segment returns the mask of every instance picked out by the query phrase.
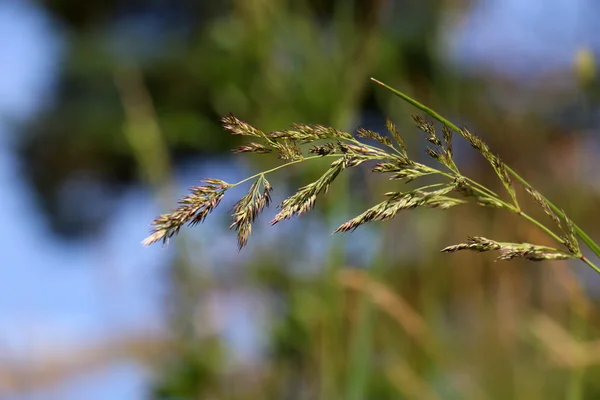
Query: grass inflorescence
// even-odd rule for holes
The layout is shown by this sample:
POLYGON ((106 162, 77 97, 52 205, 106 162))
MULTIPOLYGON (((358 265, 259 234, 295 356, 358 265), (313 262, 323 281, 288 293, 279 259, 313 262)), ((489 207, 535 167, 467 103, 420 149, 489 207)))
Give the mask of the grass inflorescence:
POLYGON ((185 225, 193 225, 203 221, 218 205, 227 190, 252 180, 250 191, 235 204, 230 228, 236 230, 240 249, 246 245, 252 230, 252 224, 261 212, 270 205, 272 187, 265 177, 280 169, 319 158, 333 158, 330 167, 316 181, 299 188, 297 192, 283 201, 271 224, 304 214, 313 208, 319 196, 324 195, 340 173, 368 161, 375 162, 371 172, 387 175, 390 180, 409 182, 427 176, 438 176, 443 182, 423 186, 409 191, 393 191, 385 194, 386 199, 338 227, 335 232, 352 231, 368 222, 391 220, 401 211, 420 207, 446 209, 471 201, 482 206, 505 209, 522 217, 542 229, 557 242, 558 248, 526 243, 501 242, 480 237, 470 237, 466 242, 444 248, 442 252, 469 250, 480 252, 495 251, 500 253, 498 260, 521 258, 533 261, 580 259, 600 273, 600 269, 581 253, 579 238, 599 257, 600 247, 557 207, 549 201, 502 161, 481 138, 465 128, 459 128, 432 110, 400 92, 374 80, 440 123, 441 127, 422 116, 415 116, 413 120, 429 144, 426 153, 434 163, 429 165, 418 162, 409 156, 404 140, 395 124, 389 120, 385 123, 390 136, 360 128, 355 135, 330 127, 319 125, 295 124, 290 129, 266 133, 230 114, 221 119, 225 130, 232 134, 251 137, 251 141, 233 150, 236 153, 274 154, 284 162, 277 167, 257 174, 236 183, 229 183, 216 179, 207 179, 202 186, 193 187, 190 194, 182 199, 178 208, 157 218, 153 223, 152 234, 142 242, 147 245, 160 241, 165 243, 185 225), (506 192, 505 198, 463 174, 455 162, 452 144, 457 133, 485 158, 494 170, 506 192), (522 210, 518 200, 514 181, 521 185, 554 223, 555 227, 551 229, 522 210))

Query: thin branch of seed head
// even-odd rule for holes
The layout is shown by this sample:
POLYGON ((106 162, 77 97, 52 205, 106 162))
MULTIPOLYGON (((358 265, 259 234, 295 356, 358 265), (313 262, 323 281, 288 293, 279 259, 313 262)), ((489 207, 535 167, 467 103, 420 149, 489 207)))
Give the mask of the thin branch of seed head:
MULTIPOLYGON (((385 146, 391 149, 401 157, 403 158, 406 156, 402 151, 392 144, 382 143, 385 146)), ((360 141, 353 137, 352 139, 347 139, 345 140, 351 141, 356 144, 358 145, 372 147, 370 148, 378 149, 377 147, 373 146, 371 146, 360 141)), ((390 154, 390 156, 394 156, 392 155, 390 154)))
POLYGON ((502 207, 516 212, 517 210, 513 205, 506 202, 500 198, 497 194, 481 184, 466 176, 460 175, 456 175, 438 170, 439 174, 453 180, 460 178, 467 180, 470 183, 474 185, 472 188, 474 191, 483 196, 494 200, 503 206, 502 207))
MULTIPOLYGON (((518 214, 543 230, 554 239, 559 243, 563 245, 567 245, 566 241, 564 239, 557 235, 550 229, 543 224, 527 214, 521 211, 515 210, 514 211, 518 214)), ((581 257, 581 252, 577 252, 573 254, 577 257, 581 257)))
POLYGON ((234 187, 259 177, 262 175, 266 175, 289 166, 310 160, 327 157, 336 157, 338 158, 342 156, 338 154, 330 154, 322 156, 321 155, 305 157, 301 159, 296 160, 285 163, 273 168, 256 174, 246 178, 236 183, 230 184, 231 187, 234 187))
MULTIPOLYGON (((261 175, 265 175, 276 171, 295 164, 314 159, 318 159, 326 157, 334 157, 338 158, 342 156, 341 154, 333 153, 334 154, 318 155, 305 157, 301 159, 291 161, 268 170, 256 174, 246 178, 238 182, 230 185, 234 187, 256 178, 257 178, 261 175)), ((360 146, 365 147, 374 152, 382 152, 381 148, 363 143, 353 137, 351 138, 340 138, 339 141, 347 141, 360 146)), ((389 154, 390 158, 396 158, 397 156, 389 154)), ((377 157, 367 157, 373 160, 378 159, 377 157)), ((403 156, 403 154, 399 153, 399 156, 403 156)))
POLYGON ((446 183, 440 182, 442 183, 437 183, 424 186, 418 188, 418 190, 423 190, 437 187, 444 186, 448 186, 448 183, 446 183))
MULTIPOLYGON (((360 141, 357 138, 353 137, 351 138, 344 138, 343 140, 350 142, 356 145, 366 147, 373 151, 382 151, 381 147, 374 146, 364 143, 360 141)), ((406 153, 403 153, 402 150, 397 149, 394 145, 385 145, 394 150, 396 154, 387 153, 388 157, 394 159, 405 160, 407 157, 406 153)))
POLYGON ((496 199, 500 199, 500 197, 497 193, 483 185, 476 181, 466 176, 462 176, 463 178, 473 185, 477 186, 479 188, 483 191, 487 192, 490 196, 496 199))

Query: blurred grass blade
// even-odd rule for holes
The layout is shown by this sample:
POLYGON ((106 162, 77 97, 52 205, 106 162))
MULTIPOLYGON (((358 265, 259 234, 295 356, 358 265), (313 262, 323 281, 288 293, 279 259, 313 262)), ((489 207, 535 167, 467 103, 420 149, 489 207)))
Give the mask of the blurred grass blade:
POLYGON ((347 376, 346 397, 347 400, 360 400, 366 398, 372 366, 372 361, 371 356, 373 352, 372 346, 374 325, 375 321, 375 311, 374 306, 367 294, 361 292, 358 307, 357 319, 352 334, 350 345, 349 368, 347 376))

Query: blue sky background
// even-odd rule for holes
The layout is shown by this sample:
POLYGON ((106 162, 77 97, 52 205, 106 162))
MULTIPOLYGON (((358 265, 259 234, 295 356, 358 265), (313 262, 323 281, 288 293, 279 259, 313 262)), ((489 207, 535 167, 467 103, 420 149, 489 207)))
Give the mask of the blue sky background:
MULTIPOLYGON (((0 208, 3 222, 0 237, 1 270, 0 291, 0 364, 4 358, 26 359, 33 354, 43 354, 61 347, 84 346, 122 332, 160 329, 160 278, 162 261, 169 253, 159 247, 143 248, 139 242, 148 232, 148 224, 158 211, 149 193, 141 191, 129 192, 115 214, 106 234, 93 243, 66 243, 53 238, 20 174, 20 165, 12 150, 13 138, 20 133, 13 128, 13 122, 35 117, 36 111, 52 100, 52 87, 65 49, 61 39, 60 30, 38 6, 23 0, 0 0, 0 208)), ((593 34, 598 8, 592 0, 481 0, 467 19, 459 22, 450 20, 446 39, 449 56, 467 68, 492 68, 520 79, 534 77, 541 68, 569 68, 577 49, 585 45, 597 51, 600 47, 600 36, 593 34)), ((123 399, 132 400, 145 398, 146 374, 135 365, 124 362, 99 371, 83 374, 47 392, 26 394, 22 399, 123 399)), ((233 299, 229 309, 241 314, 240 302, 233 299)), ((242 343, 249 331, 244 334, 230 337, 242 343)), ((221 244, 235 248, 234 238, 221 244)), ((197 178, 182 178, 182 187, 197 178)))

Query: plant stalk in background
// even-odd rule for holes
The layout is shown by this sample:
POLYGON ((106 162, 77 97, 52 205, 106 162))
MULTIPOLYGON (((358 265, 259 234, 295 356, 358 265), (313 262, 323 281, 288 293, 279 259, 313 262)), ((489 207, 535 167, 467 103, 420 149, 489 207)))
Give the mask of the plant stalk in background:
POLYGON ((361 225, 373 221, 384 221, 394 218, 400 211, 420 207, 446 209, 471 201, 483 206, 505 209, 522 217, 540 228, 556 241, 560 248, 524 243, 501 242, 481 237, 470 237, 466 242, 444 248, 443 252, 469 250, 481 252, 499 251, 498 261, 522 258, 534 261, 580 259, 600 274, 600 269, 581 253, 578 237, 600 258, 600 247, 559 209, 504 163, 481 138, 464 128, 460 128, 429 108, 406 95, 374 79, 378 83, 442 124, 440 129, 423 117, 415 116, 414 121, 430 145, 426 151, 436 166, 425 165, 410 158, 403 139, 395 125, 389 119, 386 124, 390 136, 385 136, 371 130, 359 129, 356 135, 321 125, 294 124, 291 129, 266 133, 230 115, 222 119, 224 128, 231 133, 248 137, 250 142, 235 149, 234 153, 275 153, 284 163, 277 167, 254 175, 236 183, 229 183, 216 179, 205 179, 205 185, 192 188, 191 193, 180 201, 179 207, 170 213, 159 216, 153 223, 153 233, 142 242, 147 245, 159 241, 165 243, 186 224, 193 225, 202 221, 217 207, 227 190, 247 182, 253 182, 248 193, 237 202, 233 210, 233 222, 230 227, 236 230, 240 249, 246 245, 255 219, 270 203, 272 187, 265 177, 280 169, 319 158, 332 158, 330 166, 318 180, 303 187, 282 202, 272 224, 303 214, 313 208, 318 196, 326 193, 330 185, 343 170, 355 167, 368 161, 375 162, 371 172, 389 175, 390 180, 409 182, 425 176, 438 176, 441 182, 406 191, 394 191, 385 194, 385 200, 338 227, 335 232, 352 231, 361 225), (454 161, 452 145, 455 132, 461 136, 489 162, 507 192, 507 199, 463 174, 454 161), (521 210, 513 182, 513 178, 523 185, 526 191, 553 221, 556 227, 552 229, 521 210), (377 142, 376 146, 364 143, 359 138, 377 142))

